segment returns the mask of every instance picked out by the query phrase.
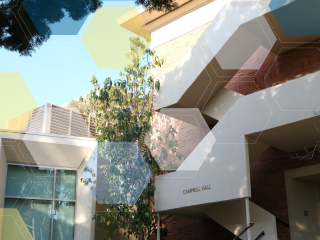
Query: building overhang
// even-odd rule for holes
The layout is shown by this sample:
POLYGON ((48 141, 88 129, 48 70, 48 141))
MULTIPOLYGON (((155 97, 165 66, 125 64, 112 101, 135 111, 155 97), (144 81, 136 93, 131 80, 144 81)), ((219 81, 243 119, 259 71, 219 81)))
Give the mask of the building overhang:
POLYGON ((96 141, 91 138, 87 138, 68 136, 62 136, 50 134, 33 133, 23 132, 19 133, 11 131, 6 131, 4 130, 0 136, 2 145, 5 152, 7 162, 14 162, 23 164, 42 165, 63 167, 72 168, 78 168, 85 158, 96 145, 96 141))
POLYGON ((143 6, 137 8, 131 11, 117 19, 119 25, 140 36, 143 37, 149 36, 152 32, 166 25, 187 14, 215 0, 199 0, 195 1, 191 0, 175 0, 179 6, 179 8, 172 12, 167 13, 165 12, 152 11, 152 12, 147 11, 143 6))
MULTIPOLYGON (((227 85, 237 74, 246 63, 250 60, 250 56, 254 56, 255 50, 248 55, 249 42, 254 38, 261 39, 261 33, 265 32, 270 41, 274 38, 272 45, 268 47, 268 51, 276 56, 292 49, 299 47, 318 47, 318 40, 320 36, 287 36, 273 13, 270 9, 257 17, 249 20, 239 25, 229 37, 223 39, 223 44, 218 45, 216 42, 221 42, 221 38, 215 37, 211 33, 221 22, 215 22, 216 17, 202 35, 173 71, 160 76, 161 88, 154 106, 156 110, 166 107, 175 108, 175 106, 190 108, 196 107, 202 109, 219 90, 227 85), (221 66, 221 59, 219 62, 219 55, 224 57, 227 62, 239 57, 243 55, 243 59, 239 59, 238 64, 239 68, 225 67, 221 66), (257 24, 257 19, 262 28, 258 32, 253 24, 257 24), (212 51, 212 47, 216 48, 215 52, 212 51), (232 50, 232 47, 237 49, 232 50), (252 37, 247 36, 252 35, 252 37)), ((218 1, 215 1, 205 6, 214 8, 218 1)), ((228 29, 224 32, 222 31, 220 35, 228 35, 228 29)))

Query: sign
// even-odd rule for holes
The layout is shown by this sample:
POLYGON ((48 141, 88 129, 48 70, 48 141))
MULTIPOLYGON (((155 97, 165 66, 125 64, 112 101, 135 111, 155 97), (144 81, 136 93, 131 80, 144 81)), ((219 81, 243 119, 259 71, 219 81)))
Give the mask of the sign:
POLYGON ((202 188, 198 187, 192 188, 185 190, 183 190, 183 194, 185 194, 197 192, 206 190, 210 190, 211 189, 210 185, 208 185, 204 186, 200 187, 202 188))

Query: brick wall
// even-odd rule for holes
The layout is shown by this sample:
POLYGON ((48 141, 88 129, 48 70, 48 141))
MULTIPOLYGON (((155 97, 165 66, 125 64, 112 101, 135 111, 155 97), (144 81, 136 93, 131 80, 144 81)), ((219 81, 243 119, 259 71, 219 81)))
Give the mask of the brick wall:
POLYGON ((158 77, 173 70, 175 68, 201 35, 208 26, 210 22, 209 22, 178 37, 155 48, 152 50, 155 50, 158 57, 165 59, 164 65, 160 68, 155 68, 152 72, 154 76, 158 77))
POLYGON ((305 47, 307 45, 284 52, 280 52, 280 54, 276 54, 269 52, 265 58, 266 50, 261 47, 254 53, 244 66, 244 68, 239 70, 236 75, 232 78, 226 86, 227 89, 235 91, 245 95, 276 85, 281 84, 288 81, 320 70, 320 52, 318 48, 312 47, 305 47), (245 68, 246 65, 250 65, 251 62, 261 62, 261 57, 265 59, 261 65, 261 67, 255 70, 250 70, 245 68))
MULTIPOLYGON (((207 132, 203 129, 197 126, 192 125, 185 122, 158 112, 154 112, 152 123, 152 130, 151 140, 155 147, 155 149, 149 148, 151 152, 154 157, 160 156, 162 152, 162 147, 168 151, 168 156, 167 160, 163 160, 161 165, 161 169, 166 170, 175 170, 179 166, 180 166, 183 160, 178 158, 176 153, 181 154, 182 154, 185 159, 196 147, 199 144, 209 131, 209 127, 207 132), (169 140, 176 141, 177 145, 176 147, 170 147, 165 142, 166 135, 169 135, 170 126, 176 131, 173 138, 171 134, 169 140), (173 153, 174 148, 177 151, 173 153), (160 136, 162 140, 159 140, 160 136)), ((185 116, 186 119, 189 116, 185 116)))
MULTIPOLYGON (((246 63, 237 73, 227 85, 226 88, 240 93, 246 95, 276 85, 283 83, 320 70, 320 52, 318 48, 307 48, 301 47, 277 54, 270 52, 266 54, 265 49, 259 48, 246 63), (254 66, 258 70, 249 70, 252 63, 256 64, 257 62, 261 62, 261 67, 254 66), (263 61, 260 60, 262 55, 263 61)), ((252 201, 271 213, 277 217, 277 228, 279 240, 290 240, 290 234, 288 224, 288 211, 284 175, 284 171, 316 164, 320 164, 320 153, 316 154, 313 160, 300 162, 296 159, 292 159, 289 154, 270 146, 265 152, 251 167, 251 171, 252 201)), ((212 220, 199 220, 174 216, 165 221, 165 225, 169 231, 167 240, 193 240, 197 239, 206 240, 216 240, 233 239, 234 235, 224 228, 212 220)), ((165 71, 169 72, 168 67, 165 71)))
POLYGON ((251 178, 252 196, 251 200, 274 215, 278 218, 277 223, 278 236, 280 240, 290 240, 289 228, 284 223, 289 223, 288 214, 288 210, 285 185, 284 171, 308 166, 318 164, 320 163, 320 153, 316 153, 313 159, 299 162, 297 159, 292 159, 289 154, 273 147, 269 147, 266 151, 251 167, 251 178))
MULTIPOLYGON (((318 164, 320 163, 320 152, 315 155, 314 159, 300 162, 296 159, 292 159, 289 154, 273 147, 269 147, 255 163, 251 167, 251 175, 252 197, 250 200, 271 213, 277 217, 277 228, 279 240, 290 240, 290 235, 289 228, 287 225, 289 221, 288 216, 288 211, 285 184, 284 171, 308 166, 318 164)), ((235 236, 213 220, 203 220, 186 218, 184 217, 173 216, 166 220, 164 224, 168 231, 168 235, 165 240, 232 240, 235 236)), ((156 238, 153 235, 153 240, 156 238)))

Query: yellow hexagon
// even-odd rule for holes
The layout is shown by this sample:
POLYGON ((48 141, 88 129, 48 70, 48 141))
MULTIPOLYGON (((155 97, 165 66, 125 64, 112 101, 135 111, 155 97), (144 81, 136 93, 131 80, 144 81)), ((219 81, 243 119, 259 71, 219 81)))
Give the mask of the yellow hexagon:
POLYGON ((0 73, 0 107, 1 111, 0 116, 0 129, 5 129, 21 131, 28 121, 33 109, 37 106, 37 104, 30 91, 28 87, 24 81, 20 73, 0 73))
POLYGON ((0 239, 3 240, 21 239, 26 240, 33 240, 32 236, 29 231, 25 223, 22 218, 17 209, 0 209, 0 239))
POLYGON ((103 69, 121 69, 132 62, 126 57, 126 53, 130 52, 130 46, 129 37, 135 37, 142 36, 146 39, 150 34, 143 23, 142 19, 135 8, 136 7, 102 7, 95 12, 81 39, 85 46, 98 68, 103 69), (130 23, 126 20, 131 19, 132 13, 136 16, 134 19, 138 27, 128 30, 128 26, 133 26, 132 21, 130 23), (129 18, 125 17, 129 14, 129 18), (117 21, 119 17, 121 21, 117 21))

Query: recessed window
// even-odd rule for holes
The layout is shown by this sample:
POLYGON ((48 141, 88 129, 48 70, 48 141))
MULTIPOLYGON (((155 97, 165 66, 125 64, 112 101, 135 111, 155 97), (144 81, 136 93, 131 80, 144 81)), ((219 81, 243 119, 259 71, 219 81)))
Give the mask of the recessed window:
POLYGON ((74 222, 76 195, 76 170, 72 170, 35 167, 29 166, 8 164, 5 197, 5 208, 16 208, 19 212, 34 239, 45 240, 70 240, 74 239, 74 222))

